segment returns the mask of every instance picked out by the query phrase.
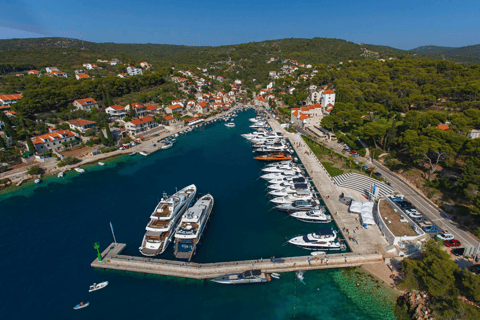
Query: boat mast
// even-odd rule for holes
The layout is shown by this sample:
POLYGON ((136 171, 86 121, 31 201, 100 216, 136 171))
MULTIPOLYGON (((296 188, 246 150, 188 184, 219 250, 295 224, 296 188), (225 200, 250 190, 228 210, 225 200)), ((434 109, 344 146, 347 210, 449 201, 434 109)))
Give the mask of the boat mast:
POLYGON ((117 244, 114 233, 113 227, 111 222, 110 221, 110 226, 111 230, 115 245, 117 244))

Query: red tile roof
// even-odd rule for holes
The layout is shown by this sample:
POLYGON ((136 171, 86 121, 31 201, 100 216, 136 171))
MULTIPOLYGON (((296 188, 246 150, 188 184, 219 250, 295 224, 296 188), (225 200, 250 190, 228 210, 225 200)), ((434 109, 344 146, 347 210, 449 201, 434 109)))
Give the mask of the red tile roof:
POLYGON ((137 102, 133 102, 135 103, 132 103, 132 107, 136 109, 143 108, 143 106, 137 102))
POLYGON ((205 102, 201 102, 200 101, 199 106, 203 108, 203 107, 207 107, 207 103, 205 102))
POLYGON ((182 106, 178 104, 175 104, 168 107, 168 108, 172 110, 175 110, 180 108, 180 109, 184 108, 182 106))
POLYGON ((146 110, 151 111, 153 111, 159 109, 159 107, 151 105, 147 105, 145 106, 146 110))
POLYGON ((115 105, 108 107, 111 108, 115 110, 123 110, 124 108, 123 106, 119 105, 115 105))
POLYGON ((17 100, 22 98, 22 95, 20 94, 11 94, 7 95, 0 95, 0 100, 4 100, 2 101, 9 100, 17 100))
POLYGON ((75 126, 83 126, 91 124, 95 124, 97 122, 81 119, 77 119, 79 120, 71 120, 66 122, 68 123, 75 126))
POLYGON ((335 94, 335 92, 332 92, 334 91, 327 89, 329 90, 326 90, 322 93, 325 94, 335 94))
POLYGON ((301 114, 299 118, 300 120, 304 120, 310 118, 310 116, 303 114, 301 114))
POLYGON ((76 102, 82 105, 91 104, 96 104, 97 102, 92 98, 87 98, 83 99, 78 99, 73 102, 76 102))
POLYGON ((88 74, 77 74, 76 77, 79 78, 90 78, 88 74))
POLYGON ((42 135, 31 138, 32 141, 34 145, 37 144, 41 144, 52 141, 62 139, 62 138, 74 136, 74 135, 71 131, 67 130, 58 130, 60 131, 55 131, 55 132, 42 135))
POLYGON ((166 122, 167 121, 170 121, 174 119, 175 119, 175 117, 171 115, 169 115, 165 117, 166 122))
POLYGON ((191 118, 184 120, 188 123, 199 119, 198 117, 195 117, 191 118))
POLYGON ((149 117, 143 117, 145 118, 134 119, 136 120, 131 120, 130 123, 136 126, 139 125, 153 121, 153 118, 149 117))
POLYGON ((442 130, 448 130, 450 129, 447 125, 441 124, 440 124, 435 128, 442 130))

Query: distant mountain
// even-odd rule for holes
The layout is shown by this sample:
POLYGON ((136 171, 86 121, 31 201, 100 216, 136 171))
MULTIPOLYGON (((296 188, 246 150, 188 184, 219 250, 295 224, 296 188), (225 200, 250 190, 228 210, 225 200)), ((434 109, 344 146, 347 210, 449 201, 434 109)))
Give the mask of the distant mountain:
POLYGON ((456 56, 480 57, 480 44, 468 46, 460 47, 452 47, 430 46, 423 46, 410 50, 412 52, 416 52, 429 54, 431 53, 436 54, 456 56))

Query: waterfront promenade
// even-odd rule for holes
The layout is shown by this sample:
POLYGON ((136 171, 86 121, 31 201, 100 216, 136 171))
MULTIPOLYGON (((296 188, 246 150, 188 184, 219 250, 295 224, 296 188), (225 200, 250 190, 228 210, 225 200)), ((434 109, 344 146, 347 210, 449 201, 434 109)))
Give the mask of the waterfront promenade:
POLYGON ((345 239, 348 246, 353 253, 369 254, 378 252, 386 255, 385 248, 389 246, 376 225, 371 226, 367 229, 363 228, 358 214, 348 213, 348 207, 339 201, 340 196, 343 191, 335 185, 321 163, 298 133, 290 133, 283 129, 277 121, 270 118, 268 122, 276 132, 282 132, 286 138, 290 141, 305 169, 327 207, 345 239))
POLYGON ((95 259, 90 265, 95 268, 118 270, 178 277, 198 279, 208 279, 213 278, 227 274, 238 273, 254 269, 259 269, 266 273, 278 272, 276 273, 304 270, 313 270, 337 268, 355 267, 368 264, 383 262, 383 256, 377 253, 365 254, 351 253, 316 256, 305 256, 268 259, 223 262, 217 263, 197 263, 150 258, 122 255, 121 253, 127 245, 119 243, 112 243, 102 252, 102 261, 95 259))

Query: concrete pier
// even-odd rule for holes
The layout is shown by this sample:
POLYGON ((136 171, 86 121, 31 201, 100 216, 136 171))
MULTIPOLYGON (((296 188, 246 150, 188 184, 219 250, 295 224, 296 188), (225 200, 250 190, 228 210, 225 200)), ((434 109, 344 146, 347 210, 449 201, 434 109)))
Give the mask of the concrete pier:
POLYGON ((316 256, 282 257, 277 257, 272 260, 266 259, 212 263, 196 263, 141 257, 121 255, 121 253, 125 248, 127 244, 113 243, 102 252, 102 261, 96 259, 91 263, 91 267, 98 268, 127 271, 197 279, 206 279, 213 278, 227 274, 238 273, 254 269, 259 269, 263 272, 268 273, 275 272, 279 273, 303 270, 313 270, 337 268, 356 267, 366 264, 383 262, 383 257, 380 253, 362 254, 351 253, 316 256))

